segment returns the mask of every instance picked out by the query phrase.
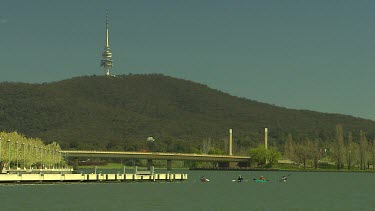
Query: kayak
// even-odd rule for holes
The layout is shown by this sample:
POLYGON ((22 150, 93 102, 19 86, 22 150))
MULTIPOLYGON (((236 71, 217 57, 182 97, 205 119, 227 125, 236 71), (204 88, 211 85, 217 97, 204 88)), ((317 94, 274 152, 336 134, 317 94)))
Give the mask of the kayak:
POLYGON ((249 180, 239 180, 235 179, 237 180, 232 180, 232 182, 247 182, 249 180))
POLYGON ((201 182, 209 182, 209 179, 205 178, 201 178, 201 180, 200 178, 201 182))
POLYGON ((268 182, 268 180, 260 180, 258 179, 254 181, 259 182, 263 183, 261 182, 265 183, 263 182, 268 182))

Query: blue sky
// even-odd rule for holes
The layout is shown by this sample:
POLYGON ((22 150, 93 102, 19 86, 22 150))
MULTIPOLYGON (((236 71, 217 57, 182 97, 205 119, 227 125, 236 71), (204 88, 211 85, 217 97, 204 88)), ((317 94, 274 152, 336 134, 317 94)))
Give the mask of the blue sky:
POLYGON ((140 0, 106 1, 85 0, 73 1, 34 0, 32 1, 2 0, 0 8, 0 72, 1 76, 0 81, 36 83, 56 81, 84 75, 101 75, 105 73, 99 66, 105 41, 105 16, 107 7, 110 13, 110 44, 114 59, 113 74, 160 73, 201 83, 234 95, 289 108, 311 110, 330 113, 340 113, 375 120, 375 101, 373 95, 375 72, 375 1, 301 0, 239 0, 235 1, 213 0, 140 0))

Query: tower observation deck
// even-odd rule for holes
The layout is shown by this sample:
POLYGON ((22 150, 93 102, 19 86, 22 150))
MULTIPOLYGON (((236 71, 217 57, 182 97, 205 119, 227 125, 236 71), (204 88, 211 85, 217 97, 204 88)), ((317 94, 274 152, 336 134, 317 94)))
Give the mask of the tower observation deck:
POLYGON ((110 67, 111 69, 113 65, 112 54, 110 50, 109 43, 109 31, 108 22, 109 18, 107 13, 106 18, 106 40, 104 48, 104 53, 103 51, 102 56, 101 65, 99 66, 104 67, 105 72, 105 76, 110 76, 110 67))

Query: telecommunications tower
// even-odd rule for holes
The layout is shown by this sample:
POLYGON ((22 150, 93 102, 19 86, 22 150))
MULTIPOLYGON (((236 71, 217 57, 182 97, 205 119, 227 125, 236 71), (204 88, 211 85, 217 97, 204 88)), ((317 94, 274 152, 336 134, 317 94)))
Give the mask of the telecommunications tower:
POLYGON ((103 51, 102 56, 101 64, 100 66, 104 67, 105 72, 105 76, 110 76, 110 67, 111 69, 113 65, 112 54, 110 50, 109 43, 109 32, 108 21, 109 17, 107 12, 106 19, 106 41, 104 49, 104 53, 103 51))

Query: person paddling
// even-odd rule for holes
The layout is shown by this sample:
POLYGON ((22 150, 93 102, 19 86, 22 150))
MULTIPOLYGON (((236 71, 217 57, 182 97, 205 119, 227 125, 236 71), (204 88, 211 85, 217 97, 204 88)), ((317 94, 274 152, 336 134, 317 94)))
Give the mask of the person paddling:
POLYGON ((281 181, 286 182, 287 180, 287 176, 283 176, 281 179, 281 181))
POLYGON ((258 179, 261 180, 262 180, 262 181, 266 179, 262 176, 258 179))
POLYGON ((238 182, 242 182, 243 180, 242 176, 240 174, 237 180, 238 182))

